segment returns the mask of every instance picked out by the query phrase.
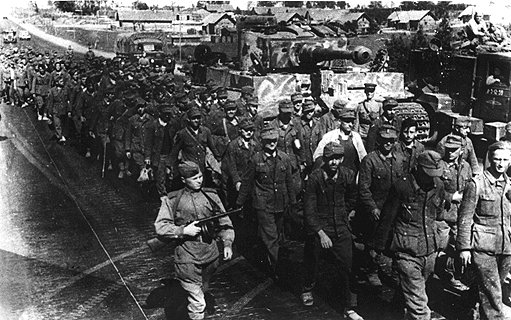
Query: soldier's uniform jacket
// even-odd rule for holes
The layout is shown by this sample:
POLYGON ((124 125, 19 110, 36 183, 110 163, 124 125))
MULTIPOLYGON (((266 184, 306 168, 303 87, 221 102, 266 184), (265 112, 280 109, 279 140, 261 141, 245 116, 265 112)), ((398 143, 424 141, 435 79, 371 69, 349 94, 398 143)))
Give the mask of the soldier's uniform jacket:
POLYGON ((417 159, 418 155, 424 151, 425 149, 424 145, 420 142, 415 140, 411 148, 407 148, 400 140, 394 146, 394 152, 400 156, 402 162, 401 167, 402 172, 406 173, 410 173, 414 169, 416 168, 417 164, 417 159))
POLYGON ((318 120, 313 118, 310 122, 298 118, 297 120, 299 124, 298 128, 299 128, 302 138, 303 146, 302 144, 303 152, 303 161, 308 165, 312 165, 313 161, 312 156, 320 140, 317 136, 312 135, 316 130, 317 125, 318 127, 318 120))
POLYGON ((349 225, 348 218, 350 211, 354 209, 356 204, 357 192, 355 178, 355 172, 347 167, 340 166, 334 179, 327 179, 327 173, 321 168, 314 170, 311 174, 308 181, 304 198, 304 217, 309 232, 316 233, 322 229, 328 236, 339 236, 349 229, 349 225))
POLYGON ((445 167, 442 178, 445 184, 446 197, 445 210, 444 208, 443 220, 454 223, 457 222, 459 203, 452 203, 452 197, 455 192, 459 191, 463 193, 467 185, 472 180, 472 171, 469 164, 465 161, 460 159, 461 161, 455 163, 449 164, 443 161, 442 162, 445 167))
POLYGON ((356 111, 356 117, 354 125, 354 130, 360 133, 363 138, 367 137, 369 130, 371 126, 383 113, 382 104, 373 99, 371 100, 365 100, 358 104, 356 111))
POLYGON ((220 159, 221 156, 214 145, 211 132, 206 126, 200 126, 196 135, 188 126, 178 132, 175 137, 175 143, 170 154, 171 164, 177 165, 178 155, 181 150, 182 161, 191 161, 198 164, 202 172, 205 172, 206 149, 208 146, 216 159, 220 159))
POLYGON ((48 113, 52 114, 60 116, 60 115, 64 115, 71 111, 69 101, 69 92, 66 87, 60 88, 54 87, 50 89, 48 97, 48 113))
MULTIPOLYGON (((461 157, 469 163, 471 167, 473 172, 479 172, 479 166, 477 158, 473 144, 470 138, 466 137, 462 137, 462 153, 461 157)), ((447 139, 447 135, 438 142, 437 147, 437 151, 443 156, 445 152, 445 143, 447 139)))
POLYGON ((417 184, 414 177, 410 174, 399 179, 393 184, 389 193, 393 196, 388 198, 383 207, 381 217, 376 232, 375 237, 369 241, 369 246, 379 250, 384 250, 387 246, 389 236, 392 236, 390 246, 391 251, 399 253, 405 253, 416 257, 427 256, 437 250, 437 241, 435 233, 435 221, 441 218, 445 197, 444 182, 439 178, 434 178, 434 185, 431 190, 427 191, 422 190, 417 184), (393 235, 392 234, 392 225, 394 224, 393 235))
POLYGON ((139 114, 135 114, 129 118, 126 131, 125 140, 125 147, 126 151, 136 152, 140 153, 144 152, 144 131, 145 127, 152 118, 147 114, 140 116, 139 114))
POLYGON ((90 93, 83 87, 77 94, 76 101, 74 107, 72 111, 75 115, 80 117, 83 116, 87 121, 90 126, 95 115, 97 111, 97 105, 98 101, 96 100, 96 96, 94 93, 90 93))
POLYGON ((287 155, 277 149, 275 157, 268 156, 265 152, 261 151, 257 152, 249 163, 246 171, 243 176, 237 204, 242 205, 250 195, 253 200, 253 208, 261 210, 265 210, 269 212, 282 212, 289 207, 287 206, 296 204, 296 199, 294 191, 291 161, 287 155))
POLYGON ((390 157, 386 158, 379 150, 368 153, 362 160, 359 173, 359 191, 360 203, 364 211, 368 213, 377 208, 381 210, 389 194, 389 191, 393 182, 397 181, 403 174, 399 164, 401 160, 399 156, 396 153, 392 152, 390 157))
POLYGON ((366 149, 368 153, 376 149, 376 142, 379 130, 385 124, 394 126, 399 133, 400 131, 402 121, 398 117, 394 116, 394 118, 390 120, 382 116, 374 121, 367 134, 366 143, 366 149))
POLYGON ((43 76, 39 73, 37 73, 33 80, 32 89, 32 93, 35 94, 43 96, 47 96, 49 94, 50 86, 50 75, 46 72, 43 76))
POLYGON ((486 169, 482 174, 478 175, 469 182, 465 190, 458 214, 458 234, 456 240, 456 246, 458 250, 472 250, 494 254, 511 254, 511 189, 510 180, 508 176, 504 174, 505 180, 502 184, 495 179, 486 169))
POLYGON ((340 125, 340 120, 336 119, 332 112, 331 111, 324 114, 319 118, 317 126, 317 130, 318 132, 316 134, 318 138, 318 143, 326 133, 332 131, 330 130, 338 129, 340 125))
POLYGON ((50 75, 50 87, 55 87, 58 79, 64 79, 64 86, 67 86, 68 80, 69 82, 70 78, 69 74, 65 71, 61 69, 60 71, 55 71, 57 70, 52 71, 50 75))
POLYGON ((236 139, 230 142, 227 148, 226 152, 222 161, 222 171, 231 179, 234 184, 242 181, 242 174, 246 171, 248 163, 259 149, 257 144, 255 140, 251 139, 248 143, 248 148, 244 143, 242 137, 237 137, 236 139))
POLYGON ((110 134, 112 127, 113 122, 112 120, 113 114, 113 110, 115 106, 113 102, 110 103, 103 100, 98 105, 97 112, 93 115, 93 119, 91 123, 91 130, 96 133, 106 135, 110 134))
POLYGON ((247 117, 249 113, 248 109, 247 104, 242 98, 240 98, 235 101, 237 108, 237 110, 236 115, 239 117, 244 118, 242 117, 247 117))
MULTIPOLYGON (((215 260, 219 255, 218 249, 216 241, 212 241, 210 244, 203 242, 200 234, 195 237, 191 237, 183 235, 183 230, 187 223, 214 215, 215 211, 226 212, 216 192, 212 189, 203 188, 201 191, 196 191, 186 188, 169 193, 168 198, 164 198, 154 225, 158 235, 166 238, 177 239, 177 245, 175 249, 174 262, 178 263, 206 264, 215 260), (215 203, 211 203, 204 193, 214 202, 215 203)), ((223 217, 218 220, 220 225, 225 225, 231 227, 220 232, 219 236, 223 240, 224 246, 230 246, 234 240, 234 232, 231 221, 229 217, 223 217)))
POLYGON ((170 153, 173 148, 172 135, 171 131, 173 130, 169 122, 166 126, 161 125, 158 117, 145 125, 143 136, 144 141, 143 143, 145 160, 150 160, 153 166, 158 166, 162 153, 162 152, 170 154, 170 153), (168 137, 170 140, 170 148, 167 150, 162 150, 163 145, 165 136, 165 131, 167 131, 168 137))
POLYGON ((303 138, 300 131, 298 126, 291 120, 285 129, 283 125, 278 118, 271 121, 269 126, 277 129, 279 133, 279 136, 277 144, 277 149, 288 155, 291 162, 293 172, 296 172, 298 169, 300 164, 304 163, 303 146, 303 138), (298 150, 296 143, 298 141, 300 147, 298 150))

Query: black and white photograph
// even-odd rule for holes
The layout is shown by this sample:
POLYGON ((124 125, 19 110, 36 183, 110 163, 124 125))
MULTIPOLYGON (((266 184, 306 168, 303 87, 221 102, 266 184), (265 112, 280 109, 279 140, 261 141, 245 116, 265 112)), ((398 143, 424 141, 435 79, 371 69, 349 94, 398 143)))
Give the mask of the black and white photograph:
POLYGON ((511 2, 504 0, 403 1, 395 0, 309 1, 85 0, 1 0, 0 16, 0 320, 511 320, 511 2))

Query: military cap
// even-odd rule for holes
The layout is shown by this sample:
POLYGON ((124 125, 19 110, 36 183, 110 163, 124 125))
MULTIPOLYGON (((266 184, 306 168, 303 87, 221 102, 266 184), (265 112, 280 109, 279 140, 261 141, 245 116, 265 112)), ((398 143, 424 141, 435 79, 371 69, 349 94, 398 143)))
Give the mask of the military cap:
POLYGON ((462 145, 462 137, 457 135, 451 134, 450 134, 446 137, 445 144, 445 148, 456 149, 460 148, 462 145))
POLYGON ((264 140, 277 140, 279 136, 278 130, 272 127, 265 127, 261 133, 261 139, 264 140))
POLYGON ((339 118, 342 120, 347 119, 356 119, 355 112, 353 109, 349 109, 345 108, 339 112, 338 117, 339 118))
POLYGON ((251 97, 247 100, 247 104, 257 106, 259 105, 259 100, 257 96, 253 96, 251 97))
POLYGON ((196 107, 192 107, 187 111, 187 115, 189 119, 192 119, 194 117, 201 116, 201 112, 200 112, 199 108, 196 107))
POLYGON ((458 126, 468 126, 470 125, 470 121, 468 117, 464 116, 460 116, 455 119, 455 125, 458 126))
POLYGON ((441 163, 441 156, 438 152, 431 150, 427 150, 419 154, 417 159, 418 163, 422 168, 426 174, 432 177, 440 177, 443 173, 443 169, 441 163))
POLYGON ((303 101, 303 97, 302 93, 298 92, 296 92, 291 95, 291 101, 294 103, 301 102, 303 101))
POLYGON ((217 91, 217 97, 220 99, 229 97, 228 96, 228 94, 226 89, 224 88, 222 88, 217 91))
POLYGON ((373 83, 364 83, 364 90, 367 92, 374 92, 377 85, 373 83))
POLYGON ((237 108, 236 102, 233 100, 227 100, 225 104, 224 105, 224 109, 227 110, 232 110, 237 108))
POLYGON ((502 149, 507 150, 511 150, 511 143, 508 141, 497 141, 489 146, 488 149, 488 156, 496 150, 502 149))
POLYGON ((315 108, 314 101, 310 99, 308 99, 303 102, 302 111, 304 113, 311 112, 309 111, 314 111, 315 108))
POLYGON ((246 94, 253 95, 254 91, 254 88, 251 86, 243 86, 241 89, 241 93, 244 94, 246 94))
POLYGON ((293 111, 293 106, 290 100, 286 99, 279 101, 279 112, 282 113, 292 113, 293 111))
POLYGON ((168 104, 162 104, 159 109, 161 114, 166 113, 172 113, 172 107, 168 104))
POLYGON ((344 150, 343 146, 340 143, 333 141, 326 144, 323 150, 323 157, 328 158, 329 158, 333 156, 343 156, 344 154, 344 150))
POLYGON ((397 129, 393 126, 391 125, 385 124, 383 125, 382 125, 378 131, 378 135, 382 138, 387 139, 396 139, 398 135, 397 129))
POLYGON ((383 109, 393 108, 397 106, 398 106, 398 102, 394 99, 390 98, 388 98, 383 101, 383 109))
POLYGON ((337 99, 333 104, 333 109, 339 110, 344 108, 348 105, 349 101, 346 99, 337 99))
POLYGON ((192 161, 184 161, 178 164, 178 171, 181 177, 186 178, 184 179, 189 178, 194 176, 200 173, 201 172, 200 168, 198 164, 192 161))
POLYGON ((240 121, 239 128, 246 130, 252 130, 256 127, 255 126, 252 120, 246 118, 240 121))
POLYGON ((265 120, 270 120, 276 117, 277 115, 273 111, 269 109, 266 109, 259 113, 262 119, 265 120))

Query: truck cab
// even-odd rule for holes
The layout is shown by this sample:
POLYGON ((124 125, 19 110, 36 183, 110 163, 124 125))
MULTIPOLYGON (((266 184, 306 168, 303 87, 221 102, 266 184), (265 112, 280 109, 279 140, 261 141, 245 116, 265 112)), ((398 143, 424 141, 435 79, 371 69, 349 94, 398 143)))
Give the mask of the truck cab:
POLYGON ((507 122, 511 121, 511 93, 510 89, 511 69, 511 53, 507 52, 499 53, 480 53, 477 57, 477 61, 475 73, 474 90, 474 94, 475 102, 473 111, 473 115, 487 122, 495 122, 493 121, 507 122))
POLYGON ((135 33, 121 34, 117 37, 115 45, 115 51, 118 56, 126 58, 133 62, 137 61, 143 55, 144 51, 152 64, 168 64, 172 62, 172 59, 169 53, 168 46, 165 35, 166 34, 153 32, 139 32, 135 33))

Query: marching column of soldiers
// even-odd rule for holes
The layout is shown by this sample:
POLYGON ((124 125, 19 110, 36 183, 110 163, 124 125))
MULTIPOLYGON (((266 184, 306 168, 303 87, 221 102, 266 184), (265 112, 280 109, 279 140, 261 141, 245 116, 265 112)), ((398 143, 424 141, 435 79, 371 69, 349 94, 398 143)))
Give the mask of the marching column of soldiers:
POLYGON ((507 173, 511 158, 510 135, 488 147, 487 166, 481 170, 469 136, 470 120, 462 116, 456 119, 451 132, 435 146, 426 147, 416 139, 418 124, 413 118, 401 119, 395 115, 396 99, 389 98, 379 101, 374 96, 376 84, 365 84, 366 99, 358 103, 340 98, 327 108, 315 98, 297 92, 276 102, 273 107, 279 114, 262 111, 254 88, 245 85, 238 100, 229 99, 228 89, 209 83, 202 88, 193 87, 188 72, 174 76, 173 66, 131 62, 119 58, 107 59, 89 54, 81 61, 71 54, 43 53, 30 49, 4 48, 0 56, 2 96, 7 105, 34 110, 37 121, 47 122, 57 143, 73 147, 86 158, 101 163, 101 175, 112 171, 120 179, 136 179, 144 192, 158 194, 162 204, 155 225, 158 236, 179 240, 174 259, 177 278, 188 295, 188 315, 190 319, 204 319, 206 286, 219 261, 218 244, 205 241, 197 220, 228 210, 243 208, 243 215, 220 218, 223 259, 230 259, 236 250, 260 248, 266 272, 278 282, 286 271, 282 261, 286 240, 300 234, 304 244, 304 275, 300 300, 306 306, 314 305, 314 293, 321 269, 320 259, 328 257, 338 275, 344 319, 364 319, 357 311, 357 294, 362 283, 375 288, 381 287, 384 274, 387 285, 396 287, 394 301, 408 319, 431 319, 426 286, 433 273, 449 287, 470 296, 467 313, 478 313, 481 319, 503 319, 503 303, 510 298, 501 292, 511 270, 511 182, 507 173), (235 239, 235 231, 242 225, 249 229, 235 239))

